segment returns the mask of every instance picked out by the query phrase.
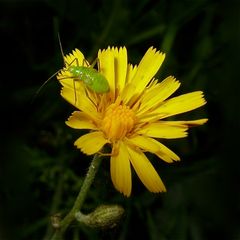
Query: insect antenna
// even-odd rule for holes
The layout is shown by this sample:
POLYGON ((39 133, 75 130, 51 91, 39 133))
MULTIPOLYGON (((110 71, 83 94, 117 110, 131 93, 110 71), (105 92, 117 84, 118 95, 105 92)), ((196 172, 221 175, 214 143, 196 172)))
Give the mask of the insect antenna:
POLYGON ((33 103, 41 91, 49 81, 61 71, 61 69, 57 71, 48 78, 37 90, 33 96, 31 102, 33 103))
POLYGON ((63 50, 60 37, 60 35, 58 32, 58 37, 59 45, 61 53, 63 60, 64 64, 68 64, 65 62, 65 59, 63 50))
MULTIPOLYGON (((60 35, 58 32, 58 37, 59 45, 60 49, 64 64, 70 66, 71 66, 71 64, 76 60, 74 59, 69 65, 65 60, 62 44, 61 43, 60 35)), ((75 80, 73 77, 74 96, 75 100, 75 105, 77 101, 76 86, 75 80)), ((78 59, 76 59, 77 64, 78 66, 78 59)))
MULTIPOLYGON (((31 103, 33 103, 41 91, 51 79, 59 73, 62 69, 61 69, 57 71, 53 74, 40 86, 32 97, 31 103)), ((63 58, 64 64, 65 62, 64 55, 61 42, 60 38, 60 34, 58 32, 58 39, 60 47, 61 53, 61 54, 63 58)))
POLYGON ((71 66, 74 62, 75 60, 77 65, 78 66, 79 66, 78 59, 77 58, 73 59, 70 63, 67 63, 65 60, 64 53, 60 37, 60 35, 58 32, 58 37, 59 45, 60 49, 64 64, 68 66, 71 66))

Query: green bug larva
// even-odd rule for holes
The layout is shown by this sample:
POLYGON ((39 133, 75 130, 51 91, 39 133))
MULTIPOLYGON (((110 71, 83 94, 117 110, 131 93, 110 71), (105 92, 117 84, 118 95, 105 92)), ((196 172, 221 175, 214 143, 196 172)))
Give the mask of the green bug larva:
MULTIPOLYGON (((99 72, 95 69, 93 68, 94 64, 87 66, 79 66, 77 57, 74 61, 69 64, 68 65, 65 61, 63 62, 67 65, 64 69, 66 71, 68 71, 73 75, 65 78, 72 78, 74 82, 75 81, 82 81, 86 87, 93 91, 93 92, 100 93, 107 93, 110 89, 109 84, 107 80, 104 75, 99 72), (77 64, 77 66, 72 65, 72 64, 75 60, 77 64)), ((60 72, 64 70, 60 69, 47 79, 36 92, 33 98, 33 101, 39 93, 46 84, 55 76, 60 72)), ((58 38, 61 52, 63 59, 64 60, 64 56, 59 34, 58 33, 58 38)), ((76 90, 75 92, 75 102, 76 100, 76 90)), ((96 63, 96 61, 93 62, 96 63)))
POLYGON ((70 66, 66 69, 73 75, 71 76, 75 79, 73 80, 81 80, 88 88, 97 93, 105 93, 109 91, 109 85, 107 80, 104 75, 103 75, 100 73, 95 69, 90 66, 91 67, 79 66, 70 66))

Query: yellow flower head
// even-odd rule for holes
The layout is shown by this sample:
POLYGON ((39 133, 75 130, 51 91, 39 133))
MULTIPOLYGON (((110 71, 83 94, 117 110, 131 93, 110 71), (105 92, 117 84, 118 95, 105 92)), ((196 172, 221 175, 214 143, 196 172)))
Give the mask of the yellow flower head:
POLYGON ((109 92, 105 93, 97 93, 86 87, 84 83, 77 78, 73 79, 68 66, 87 66, 87 63, 82 53, 77 49, 65 57, 66 67, 57 76, 63 86, 61 94, 66 100, 78 109, 69 118, 66 124, 75 129, 89 129, 90 132, 80 137, 75 141, 74 145, 87 155, 91 155, 100 152, 105 144, 111 145, 110 162, 110 168, 112 181, 116 189, 126 196, 130 196, 132 187, 131 166, 132 165, 139 178, 149 191, 157 193, 167 191, 158 174, 144 153, 145 152, 151 152, 167 163, 181 160, 176 154, 156 139, 169 139, 182 138, 187 136, 187 131, 190 126, 195 126, 204 124, 208 119, 203 119, 187 121, 169 121, 164 119, 168 117, 190 111, 199 107, 203 106, 206 102, 201 91, 197 91, 167 99, 179 88, 180 84, 173 76, 169 76, 160 83, 153 78, 159 69, 165 57, 165 55, 152 47, 148 49, 138 66, 133 66, 128 63, 126 48, 109 48, 98 51, 98 70, 107 80, 109 84, 109 92))

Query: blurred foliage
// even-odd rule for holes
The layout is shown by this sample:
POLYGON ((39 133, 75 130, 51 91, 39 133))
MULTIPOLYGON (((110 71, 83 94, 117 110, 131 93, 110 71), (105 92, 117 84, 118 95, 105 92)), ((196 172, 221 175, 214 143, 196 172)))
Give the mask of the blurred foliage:
POLYGON ((108 158, 102 165, 85 203, 83 212, 90 212, 100 204, 116 203, 122 205, 126 211, 126 215, 120 226, 108 231, 96 231, 83 226, 72 225, 66 239, 116 239, 120 240, 138 238, 154 240, 172 240, 240 239, 239 216, 240 212, 239 175, 240 164, 238 151, 239 121, 238 101, 239 81, 239 53, 240 13, 238 1, 197 0, 193 1, 109 0, 98 1, 50 0, 16 0, 6 1, 0 0, 1 18, 0 22, 2 54, 1 99, 2 121, 0 184, 0 239, 21 240, 43 239, 47 240, 52 231, 49 220, 52 214, 59 213, 63 216, 71 207, 80 187, 89 164, 90 159, 74 148, 73 141, 81 134, 67 127, 64 122, 74 109, 59 96, 60 87, 55 79, 49 82, 37 97, 33 97, 37 90, 48 77, 63 66, 57 36, 59 31, 65 54, 77 47, 91 60, 95 58, 99 48, 104 48, 110 45, 120 46, 124 45, 128 48, 129 62, 138 63, 145 51, 152 45, 168 54, 158 76, 160 80, 169 75, 175 75, 183 84, 177 94, 201 89, 205 92, 208 103, 203 109, 179 117, 190 119, 201 118, 207 116, 210 120, 207 125, 191 130, 188 139, 164 142, 181 156, 182 161, 169 165, 149 155, 167 187, 168 192, 164 194, 151 194, 142 185, 135 174, 133 177, 133 192, 131 197, 127 199, 114 190, 110 179, 108 158))

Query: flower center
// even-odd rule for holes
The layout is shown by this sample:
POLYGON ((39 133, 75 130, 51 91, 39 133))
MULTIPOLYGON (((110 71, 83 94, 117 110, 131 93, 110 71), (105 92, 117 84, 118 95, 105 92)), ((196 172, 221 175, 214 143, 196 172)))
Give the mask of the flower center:
POLYGON ((121 105, 117 103, 112 103, 106 110, 102 123, 102 129, 108 139, 113 141, 118 140, 123 138, 133 129, 135 121, 135 115, 133 111, 127 106, 125 105, 121 105))

